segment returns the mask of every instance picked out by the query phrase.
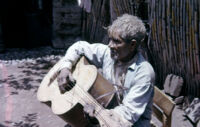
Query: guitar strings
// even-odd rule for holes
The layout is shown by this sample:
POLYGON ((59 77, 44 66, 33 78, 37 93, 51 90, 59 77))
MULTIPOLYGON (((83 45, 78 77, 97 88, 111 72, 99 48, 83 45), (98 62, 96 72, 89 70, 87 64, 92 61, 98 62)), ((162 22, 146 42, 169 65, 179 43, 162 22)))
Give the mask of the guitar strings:
MULTIPOLYGON (((72 82, 68 84, 71 89, 75 86, 75 85, 81 89, 83 93, 87 93, 88 93, 89 92, 85 92, 78 84, 73 84, 72 82)), ((105 119, 101 116, 99 112, 103 109, 100 105, 100 110, 100 111, 95 114, 98 114, 99 116, 104 122, 108 127, 110 127, 107 123, 105 119)), ((98 103, 94 102, 92 102, 94 101, 90 99, 90 96, 89 98, 87 94, 86 95, 86 96, 88 99, 89 100, 95 105, 99 105, 98 103)), ((81 100, 87 104, 87 103, 78 93, 78 95, 81 99, 81 100)), ((74 88, 74 90, 75 90, 75 89, 74 88)))
MULTIPOLYGON (((95 113, 100 116, 99 117, 103 122, 104 120, 104 125, 105 123, 107 127, 112 127, 110 126, 109 126, 105 119, 104 119, 102 115, 101 117, 100 111, 104 109, 102 107, 99 103, 93 102, 93 101, 90 97, 89 98, 87 94, 90 94, 87 92, 81 87, 76 83, 75 85, 75 83, 71 82, 72 83, 68 83, 68 88, 70 88, 70 91, 76 84, 77 86, 77 88, 78 86, 80 90, 84 93, 86 93, 86 96, 88 99, 89 100, 93 103, 90 104, 99 105, 100 105, 100 110, 97 112, 95 113)), ((78 95, 82 101, 86 103, 86 104, 88 103, 84 100, 86 99, 83 99, 81 95, 78 94, 78 95)), ((73 105, 73 103, 72 103, 67 100, 67 101, 73 105)), ((75 93, 74 90, 73 93, 75 93)))
MULTIPOLYGON (((87 96, 88 92, 85 92, 77 83, 77 86, 81 89, 83 93, 86 93, 86 97, 95 105, 99 105, 100 109, 97 113, 96 111, 97 116, 98 114, 99 116, 104 122, 104 124, 105 124, 109 127, 110 127, 107 123, 105 119, 103 118, 99 112, 104 109, 102 107, 99 103, 93 102, 93 101, 89 96, 88 98, 88 94, 87 96)), ((87 103, 82 97, 80 98, 87 103)))
MULTIPOLYGON (((87 93, 89 92, 85 92, 82 88, 83 87, 80 87, 77 83, 76 86, 80 88, 82 91, 82 92, 87 93)), ((70 88, 73 88, 74 84, 70 83, 69 86, 70 84, 70 88)), ((78 94, 79 97, 86 103, 87 103, 82 97, 78 94)), ((100 105, 98 103, 94 102, 92 101, 94 100, 90 101, 96 105, 100 105)), ((87 96, 86 97, 90 100, 91 100, 90 97, 89 98, 87 94, 86 93, 87 96)), ((102 110, 102 107, 100 106, 101 109, 99 110, 102 110)), ((75 89, 74 88, 74 90, 75 90, 75 89)), ((103 119, 103 118, 102 117, 102 119, 103 119)))

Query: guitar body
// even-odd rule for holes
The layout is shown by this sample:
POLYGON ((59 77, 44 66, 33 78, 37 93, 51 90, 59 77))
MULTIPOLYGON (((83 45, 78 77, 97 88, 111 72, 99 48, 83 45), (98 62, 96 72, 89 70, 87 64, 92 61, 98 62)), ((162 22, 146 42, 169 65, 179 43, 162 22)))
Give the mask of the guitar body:
POLYGON ((39 101, 45 103, 49 106, 50 106, 54 114, 56 114, 62 118, 72 126, 75 127, 82 127, 86 126, 88 122, 86 118, 84 116, 83 109, 83 105, 85 104, 96 103, 100 104, 99 106, 103 108, 106 108, 112 99, 114 95, 113 90, 114 92, 114 87, 97 72, 97 68, 93 65, 89 65, 87 61, 83 56, 77 64, 74 71, 73 72, 73 76, 76 81, 76 84, 71 90, 67 91, 63 94, 60 92, 57 81, 56 77, 54 81, 50 81, 50 77, 56 73, 61 65, 62 58, 53 68, 52 68, 44 78, 40 85, 37 93, 37 97, 39 101), (112 93, 97 100, 93 99, 105 94, 107 93, 112 93))

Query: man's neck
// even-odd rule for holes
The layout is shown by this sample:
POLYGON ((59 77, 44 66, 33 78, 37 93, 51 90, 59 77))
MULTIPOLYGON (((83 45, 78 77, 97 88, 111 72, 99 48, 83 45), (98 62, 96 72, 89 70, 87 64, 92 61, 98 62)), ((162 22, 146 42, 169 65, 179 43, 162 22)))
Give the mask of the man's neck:
POLYGON ((135 52, 129 54, 125 59, 117 61, 120 63, 123 64, 123 63, 127 63, 133 59, 137 53, 137 51, 133 51, 135 52))

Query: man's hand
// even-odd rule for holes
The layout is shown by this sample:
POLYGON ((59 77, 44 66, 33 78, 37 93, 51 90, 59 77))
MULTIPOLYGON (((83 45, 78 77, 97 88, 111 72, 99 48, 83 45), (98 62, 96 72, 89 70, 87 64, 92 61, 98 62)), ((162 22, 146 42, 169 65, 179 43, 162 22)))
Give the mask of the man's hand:
POLYGON ((74 86, 75 82, 74 77, 73 79, 71 71, 67 68, 63 68, 58 75, 57 79, 59 88, 60 88, 61 93, 63 93, 67 90, 69 90, 74 86))
MULTIPOLYGON (((95 107, 94 105, 90 104, 86 104, 83 109, 85 113, 87 113, 90 117, 94 117, 99 115, 103 116, 104 122, 102 121, 101 125, 102 124, 103 126, 105 121, 107 123, 111 123, 113 127, 132 127, 132 123, 121 116, 121 115, 114 111, 114 109, 104 109, 99 112, 96 112, 95 107)), ((99 120, 103 120, 101 119, 103 118, 99 119, 98 118, 97 116, 98 121, 99 120)))
POLYGON ((83 109, 85 113, 87 113, 90 117, 94 117, 95 115, 95 107, 91 104, 87 104, 83 106, 85 107, 83 109))

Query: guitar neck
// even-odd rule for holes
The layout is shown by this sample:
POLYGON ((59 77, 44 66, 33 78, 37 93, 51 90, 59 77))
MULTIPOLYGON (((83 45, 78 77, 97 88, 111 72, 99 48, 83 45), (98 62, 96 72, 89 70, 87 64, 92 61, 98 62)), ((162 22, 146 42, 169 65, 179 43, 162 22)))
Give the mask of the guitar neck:
MULTIPOLYGON (((104 108, 104 107, 99 104, 90 94, 79 86, 77 87, 79 91, 77 94, 78 94, 78 98, 81 100, 79 101, 81 105, 82 103, 83 107, 85 105, 89 105, 87 104, 92 105, 93 105, 95 109, 97 112, 105 109, 104 108)), ((77 83, 76 85, 78 85, 77 83)))
MULTIPOLYGON (((97 118, 101 126, 102 127, 111 127, 108 123, 108 121, 105 121, 107 120, 102 117, 107 116, 108 112, 106 112, 106 109, 97 102, 88 92, 83 90, 80 86, 76 87, 78 88, 79 92, 77 93, 79 97, 78 96, 79 100, 80 98, 79 103, 84 106, 87 105, 92 105, 92 107, 94 110, 95 111, 93 115, 97 118)), ((78 85, 77 83, 76 85, 78 85)))
POLYGON ((123 118, 122 118, 117 114, 113 112, 110 112, 110 110, 104 109, 104 107, 99 104, 88 92, 83 90, 80 86, 78 86, 78 90, 79 90, 78 94, 80 101, 79 99, 80 104, 84 106, 89 105, 91 105, 93 109, 92 110, 94 111, 93 114, 95 118, 97 118, 101 127, 131 127, 132 125, 132 123, 131 123, 123 118))

